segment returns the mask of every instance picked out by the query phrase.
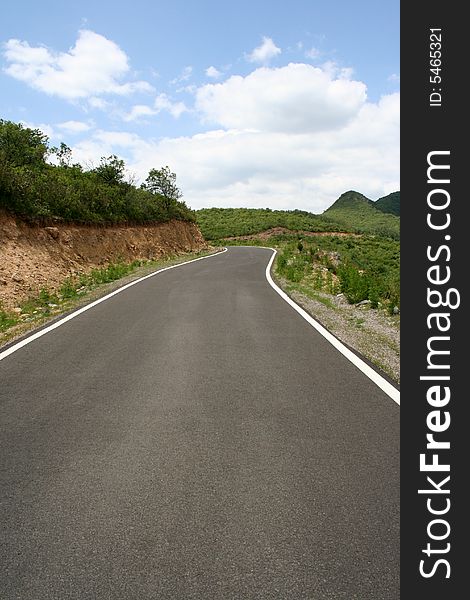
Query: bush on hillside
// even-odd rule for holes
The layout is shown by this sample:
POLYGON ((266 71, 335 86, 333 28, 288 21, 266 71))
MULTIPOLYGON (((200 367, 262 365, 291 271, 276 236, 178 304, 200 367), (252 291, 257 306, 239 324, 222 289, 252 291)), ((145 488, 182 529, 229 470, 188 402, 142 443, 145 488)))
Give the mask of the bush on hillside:
MULTIPOLYGON (((179 197, 167 197, 143 187, 139 188, 125 179, 125 163, 115 155, 102 158, 98 167, 85 171, 80 164, 72 164, 70 148, 62 143, 59 148, 49 148, 48 137, 38 130, 33 130, 11 122, 0 120, 0 207, 20 217, 35 221, 58 221, 97 224, 164 222, 173 219, 195 221, 195 215, 179 197), (56 155, 58 164, 54 165, 47 162, 47 157, 56 155)), ((172 184, 176 176, 172 174, 172 184)))

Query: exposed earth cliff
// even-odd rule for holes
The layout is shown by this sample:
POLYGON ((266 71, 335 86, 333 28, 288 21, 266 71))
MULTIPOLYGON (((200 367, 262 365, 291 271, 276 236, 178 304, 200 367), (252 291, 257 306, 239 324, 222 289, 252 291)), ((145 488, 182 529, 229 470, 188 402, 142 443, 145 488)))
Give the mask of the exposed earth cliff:
POLYGON ((120 226, 106 227, 71 225, 45 226, 31 226, 5 213, 0 213, 0 300, 5 308, 13 308, 20 302, 46 286, 49 290, 56 290, 67 277, 85 273, 96 267, 102 267, 112 262, 154 259, 164 256, 202 250, 206 244, 196 224, 177 220, 154 225, 140 226, 120 226))

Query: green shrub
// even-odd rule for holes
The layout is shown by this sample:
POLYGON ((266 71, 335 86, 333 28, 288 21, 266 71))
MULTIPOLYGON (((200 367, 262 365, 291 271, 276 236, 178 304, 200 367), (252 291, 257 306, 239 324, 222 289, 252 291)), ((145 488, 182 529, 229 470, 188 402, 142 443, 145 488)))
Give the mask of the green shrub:
POLYGON ((71 278, 67 278, 63 283, 59 290, 60 296, 64 299, 70 299, 78 297, 78 288, 81 284, 75 280, 71 278))
POLYGON ((366 299, 368 299, 369 289, 369 279, 367 275, 359 271, 358 269, 351 265, 343 265, 338 271, 338 275, 340 280, 341 290, 343 292, 349 303, 354 304, 366 299))
POLYGON ((302 240, 302 248, 300 252, 297 238, 284 241, 282 248, 278 253, 277 264, 277 273, 294 283, 301 283, 307 276, 306 283, 314 289, 334 294, 341 290, 350 304, 370 299, 371 308, 377 308, 382 303, 392 314, 394 305, 399 307, 400 282, 399 263, 399 243, 390 239, 378 238, 369 236, 357 237, 326 236, 313 239, 305 236, 302 240))
POLYGON ((18 322, 18 318, 16 314, 4 310, 0 301, 0 331, 3 331, 14 325, 18 322))

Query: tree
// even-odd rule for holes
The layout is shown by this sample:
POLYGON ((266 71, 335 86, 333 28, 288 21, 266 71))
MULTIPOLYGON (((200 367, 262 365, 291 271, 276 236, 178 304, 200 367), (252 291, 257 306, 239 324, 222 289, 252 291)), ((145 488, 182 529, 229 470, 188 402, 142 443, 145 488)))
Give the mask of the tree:
POLYGON ((61 142, 59 148, 53 148, 52 151, 58 158, 58 163, 60 167, 67 168, 71 166, 72 156, 72 149, 63 142, 61 142))
POLYGON ((166 209, 169 209, 173 203, 177 201, 182 197, 182 193, 176 185, 176 174, 170 171, 169 167, 165 166, 160 169, 151 169, 145 181, 141 187, 153 194, 161 196, 163 199, 163 203, 166 209))
POLYGON ((18 124, 0 119, 0 159, 5 160, 16 167, 40 167, 44 166, 46 157, 49 151, 48 146, 48 138, 44 133, 37 129, 32 129, 25 127, 20 123, 18 124))
POLYGON ((100 165, 92 171, 104 182, 110 185, 118 185, 124 183, 125 169, 125 164, 124 160, 120 159, 115 155, 111 155, 108 157, 101 157, 100 165))

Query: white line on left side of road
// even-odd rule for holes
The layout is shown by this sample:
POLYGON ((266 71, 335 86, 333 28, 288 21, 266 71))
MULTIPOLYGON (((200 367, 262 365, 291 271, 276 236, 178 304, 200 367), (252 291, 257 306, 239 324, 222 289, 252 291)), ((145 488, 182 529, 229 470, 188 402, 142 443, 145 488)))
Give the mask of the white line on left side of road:
POLYGON ((296 303, 280 288, 276 285, 271 276, 271 267, 278 251, 272 248, 267 248, 274 252, 266 268, 266 278, 273 289, 313 327, 326 339, 342 354, 371 380, 395 402, 400 406, 400 391, 396 388, 347 347, 296 303))
POLYGON ((227 247, 224 250, 207 256, 201 257, 166 267, 158 270, 131 282, 96 300, 80 308, 61 319, 27 337, 0 353, 0 361, 35 340, 55 329, 86 311, 131 287, 162 272, 182 266, 191 263, 214 257, 227 251, 227 247))

